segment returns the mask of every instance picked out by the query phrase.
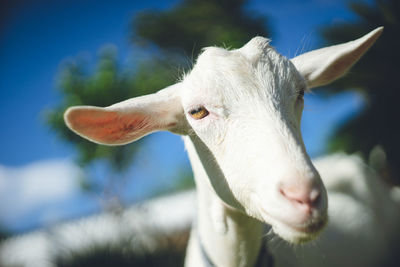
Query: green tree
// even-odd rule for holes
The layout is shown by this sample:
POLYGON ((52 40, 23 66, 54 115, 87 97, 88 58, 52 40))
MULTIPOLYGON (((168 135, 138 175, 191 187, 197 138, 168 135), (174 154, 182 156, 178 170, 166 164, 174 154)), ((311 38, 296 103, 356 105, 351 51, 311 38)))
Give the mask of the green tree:
MULTIPOLYGON (((266 19, 246 9, 246 0, 184 0, 171 9, 159 11, 142 11, 134 17, 132 24, 132 40, 141 45, 150 56, 145 60, 136 64, 133 72, 119 67, 115 49, 105 49, 100 54, 96 70, 90 73, 88 66, 81 61, 69 62, 63 67, 60 77, 59 89, 63 96, 61 103, 55 108, 47 113, 47 124, 56 131, 60 138, 74 145, 78 152, 78 162, 85 167, 97 160, 102 159, 109 163, 114 173, 119 175, 123 173, 132 161, 140 142, 135 142, 127 146, 110 147, 98 145, 87 141, 68 130, 64 124, 62 115, 67 107, 75 105, 85 105, 106 106, 133 97, 154 92, 175 82, 179 77, 178 69, 185 71, 189 68, 188 59, 189 55, 197 55, 201 47, 213 45, 223 45, 234 48, 242 45, 255 35, 269 36, 266 27, 266 19)), ((91 184, 90 179, 86 179, 86 184, 91 184)))
POLYGON ((173 9, 160 11, 154 10, 148 10, 140 12, 134 19, 132 23, 132 40, 136 43, 140 44, 144 46, 156 48, 163 55, 167 55, 177 60, 192 59, 199 54, 202 48, 209 46, 224 46, 230 48, 238 48, 257 35, 266 36, 270 36, 270 32, 267 29, 267 19, 256 12, 246 9, 246 0, 183 0, 173 9))
MULTIPOLYGON (((131 162, 141 142, 135 142, 125 146, 104 146, 95 144, 84 139, 74 133, 67 128, 63 119, 63 114, 67 107, 75 105, 83 105, 106 106, 134 97, 148 93, 152 93, 165 86, 173 80, 160 63, 152 61, 139 63, 136 72, 121 68, 118 63, 116 48, 108 46, 102 49, 100 53, 96 68, 94 72, 90 72, 89 64, 79 59, 66 62, 63 66, 60 74, 58 88, 63 96, 61 103, 53 109, 46 112, 46 123, 58 134, 60 138, 74 145, 78 152, 77 161, 79 165, 85 168, 95 161, 101 159, 108 163, 112 174, 109 178, 113 179, 118 176, 123 176, 124 172, 131 162), (157 72, 157 76, 148 75, 155 71, 157 72)), ((87 189, 96 189, 97 185, 93 177, 85 176, 82 185, 87 189)), ((112 180, 107 183, 112 184, 112 180)))
POLYGON ((328 43, 333 44, 349 41, 356 36, 360 36, 379 26, 385 26, 384 33, 363 59, 352 69, 351 73, 334 83, 330 88, 336 88, 329 92, 336 93, 345 90, 357 90, 366 98, 366 104, 363 110, 355 117, 349 120, 333 134, 330 146, 330 150, 344 150, 348 152, 361 152, 367 157, 374 146, 381 145, 387 155, 387 167, 381 170, 387 176, 400 182, 400 131, 398 101, 400 97, 400 84, 397 80, 397 76, 400 69, 400 2, 396 0, 375 0, 372 4, 357 1, 350 3, 349 7, 359 17, 356 22, 330 26, 323 29, 322 36, 328 43))

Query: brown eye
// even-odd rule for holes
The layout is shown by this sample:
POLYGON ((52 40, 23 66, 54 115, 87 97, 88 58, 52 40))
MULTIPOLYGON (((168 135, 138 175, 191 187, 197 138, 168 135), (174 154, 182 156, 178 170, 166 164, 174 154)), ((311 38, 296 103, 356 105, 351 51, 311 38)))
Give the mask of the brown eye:
POLYGON ((193 109, 189 111, 190 116, 195 119, 198 120, 203 118, 207 116, 209 113, 207 109, 205 107, 201 106, 193 109))

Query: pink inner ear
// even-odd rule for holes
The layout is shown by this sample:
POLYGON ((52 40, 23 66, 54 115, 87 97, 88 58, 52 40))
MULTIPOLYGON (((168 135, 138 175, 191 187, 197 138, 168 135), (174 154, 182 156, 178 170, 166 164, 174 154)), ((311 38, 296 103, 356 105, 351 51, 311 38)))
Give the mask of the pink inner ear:
POLYGON ((125 113, 97 108, 93 109, 83 108, 69 110, 67 117, 68 124, 74 131, 87 138, 98 143, 107 144, 124 144, 133 141, 154 130, 155 126, 154 124, 150 123, 149 115, 138 113, 125 113))

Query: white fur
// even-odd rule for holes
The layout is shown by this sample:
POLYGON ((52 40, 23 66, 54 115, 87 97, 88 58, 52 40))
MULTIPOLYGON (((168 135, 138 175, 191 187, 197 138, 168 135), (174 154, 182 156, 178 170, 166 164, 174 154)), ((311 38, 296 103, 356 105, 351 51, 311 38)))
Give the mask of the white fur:
POLYGON ((192 233, 186 260, 186 266, 205 266, 200 254, 200 243, 216 266, 253 266, 258 257, 263 231, 263 223, 270 224, 275 233, 291 243, 301 243, 315 238, 327 222, 327 195, 319 174, 307 154, 301 136, 300 127, 303 105, 302 93, 306 88, 328 83, 342 75, 362 56, 382 32, 380 28, 355 41, 314 51, 301 55, 290 61, 276 52, 269 44, 269 40, 261 37, 255 37, 240 49, 230 51, 213 47, 204 49, 191 72, 180 82, 155 94, 131 99, 106 108, 90 107, 72 107, 65 112, 66 124, 75 132, 92 141, 108 145, 125 144, 157 130, 166 130, 183 135, 194 173, 198 194, 198 218, 192 233), (208 115, 200 119, 190 114, 201 107, 207 110, 208 115))

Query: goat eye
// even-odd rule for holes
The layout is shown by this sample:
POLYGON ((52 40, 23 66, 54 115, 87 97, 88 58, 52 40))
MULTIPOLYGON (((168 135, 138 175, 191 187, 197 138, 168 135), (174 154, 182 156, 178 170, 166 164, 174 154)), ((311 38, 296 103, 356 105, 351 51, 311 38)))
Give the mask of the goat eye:
POLYGON ((201 106, 202 107, 198 107, 189 111, 190 116, 195 119, 198 120, 199 120, 209 115, 209 113, 207 109, 205 107, 201 106))

